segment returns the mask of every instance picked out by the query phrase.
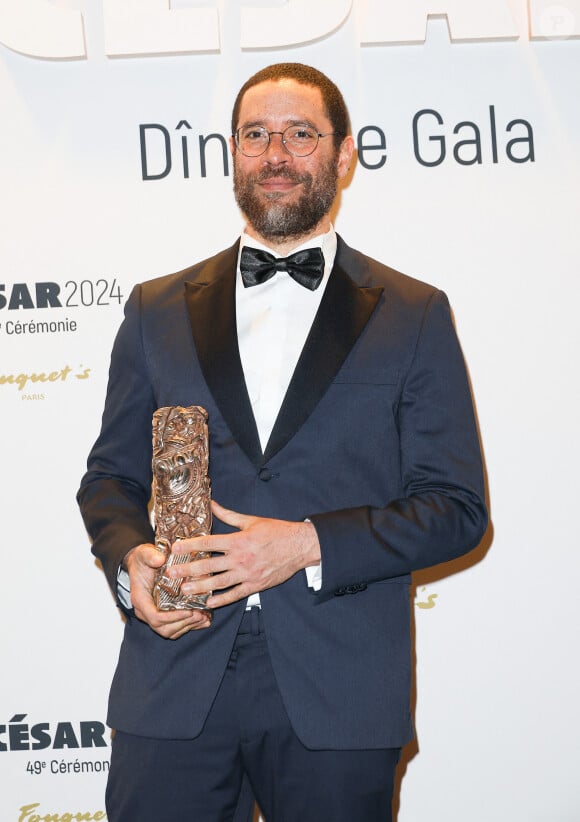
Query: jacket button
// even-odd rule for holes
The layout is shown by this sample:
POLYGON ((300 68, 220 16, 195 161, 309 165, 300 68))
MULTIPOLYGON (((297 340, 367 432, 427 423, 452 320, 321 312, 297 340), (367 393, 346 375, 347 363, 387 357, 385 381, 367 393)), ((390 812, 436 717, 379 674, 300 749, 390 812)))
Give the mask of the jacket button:
POLYGON ((274 476, 273 472, 267 468, 262 468, 259 473, 258 476, 261 481, 266 482, 270 481, 274 476))
POLYGON ((367 587, 366 583, 358 583, 351 586, 351 590, 348 592, 352 593, 356 593, 364 591, 367 587))

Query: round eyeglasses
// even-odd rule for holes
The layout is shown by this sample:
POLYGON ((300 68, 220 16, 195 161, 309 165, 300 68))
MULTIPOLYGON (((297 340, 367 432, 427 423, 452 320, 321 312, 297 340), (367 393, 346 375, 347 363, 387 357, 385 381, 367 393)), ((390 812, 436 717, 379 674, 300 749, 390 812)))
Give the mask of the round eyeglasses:
POLYGON ((288 126, 284 131, 268 131, 265 127, 251 126, 242 127, 235 132, 234 137, 236 146, 246 157, 257 157, 265 153, 270 143, 271 135, 280 135, 282 143, 287 151, 292 155, 298 157, 304 157, 313 153, 317 147, 320 138, 337 135, 336 132, 320 133, 310 126, 300 124, 288 126))

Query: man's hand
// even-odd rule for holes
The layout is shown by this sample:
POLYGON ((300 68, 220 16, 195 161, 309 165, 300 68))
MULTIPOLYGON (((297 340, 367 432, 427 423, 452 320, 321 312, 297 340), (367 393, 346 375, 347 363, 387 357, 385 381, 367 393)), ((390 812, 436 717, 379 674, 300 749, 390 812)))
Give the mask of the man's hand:
POLYGON ((182 592, 189 594, 203 594, 217 590, 207 601, 208 608, 218 608, 284 582, 300 570, 320 563, 320 548, 315 528, 310 522, 296 522, 246 515, 231 511, 212 501, 212 512, 223 522, 240 530, 226 535, 213 535, 181 540, 172 546, 172 551, 177 554, 193 552, 220 552, 215 556, 172 566, 168 573, 172 578, 193 577, 182 584, 182 592), (231 589, 222 593, 218 592, 224 589, 231 589))
POLYGON ((165 563, 164 555, 151 544, 140 544, 131 550, 125 558, 124 562, 130 578, 131 601, 137 617, 148 625, 157 633, 165 639, 177 639, 189 631, 209 627, 210 621, 205 613, 200 610, 186 610, 160 611, 155 605, 152 594, 156 571, 165 563))

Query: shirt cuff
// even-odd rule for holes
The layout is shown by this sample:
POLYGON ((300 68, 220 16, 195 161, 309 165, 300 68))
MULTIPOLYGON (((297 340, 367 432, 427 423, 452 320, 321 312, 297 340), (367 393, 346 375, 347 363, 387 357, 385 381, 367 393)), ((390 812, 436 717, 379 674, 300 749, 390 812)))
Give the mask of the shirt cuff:
MULTIPOLYGON (((318 565, 308 566, 304 569, 305 571, 307 581, 307 585, 315 591, 320 591, 322 584, 322 576, 321 561, 318 565)), ((304 522, 310 523, 312 521, 308 518, 304 518, 304 522)))
POLYGON ((128 609, 132 609, 132 604, 130 594, 130 580, 128 572, 120 566, 117 575, 117 597, 123 606, 128 609))
POLYGON ((315 591, 320 591, 322 584, 322 573, 321 564, 313 566, 309 566, 305 568, 305 572, 308 586, 315 591))

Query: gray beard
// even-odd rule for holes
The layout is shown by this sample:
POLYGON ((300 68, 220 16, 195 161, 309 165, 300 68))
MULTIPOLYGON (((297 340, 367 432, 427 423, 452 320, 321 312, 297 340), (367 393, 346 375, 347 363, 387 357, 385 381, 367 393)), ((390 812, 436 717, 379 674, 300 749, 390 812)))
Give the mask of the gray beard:
POLYGON ((256 175, 241 175, 234 162, 234 192, 237 204, 254 230, 265 239, 298 238, 310 232, 329 212, 336 196, 337 182, 336 158, 322 167, 316 181, 310 173, 299 174, 289 169, 265 170, 256 175), (279 202, 284 195, 280 193, 272 193, 266 201, 258 199, 253 192, 254 184, 275 176, 286 178, 303 185, 303 192, 299 199, 292 203, 279 202))

